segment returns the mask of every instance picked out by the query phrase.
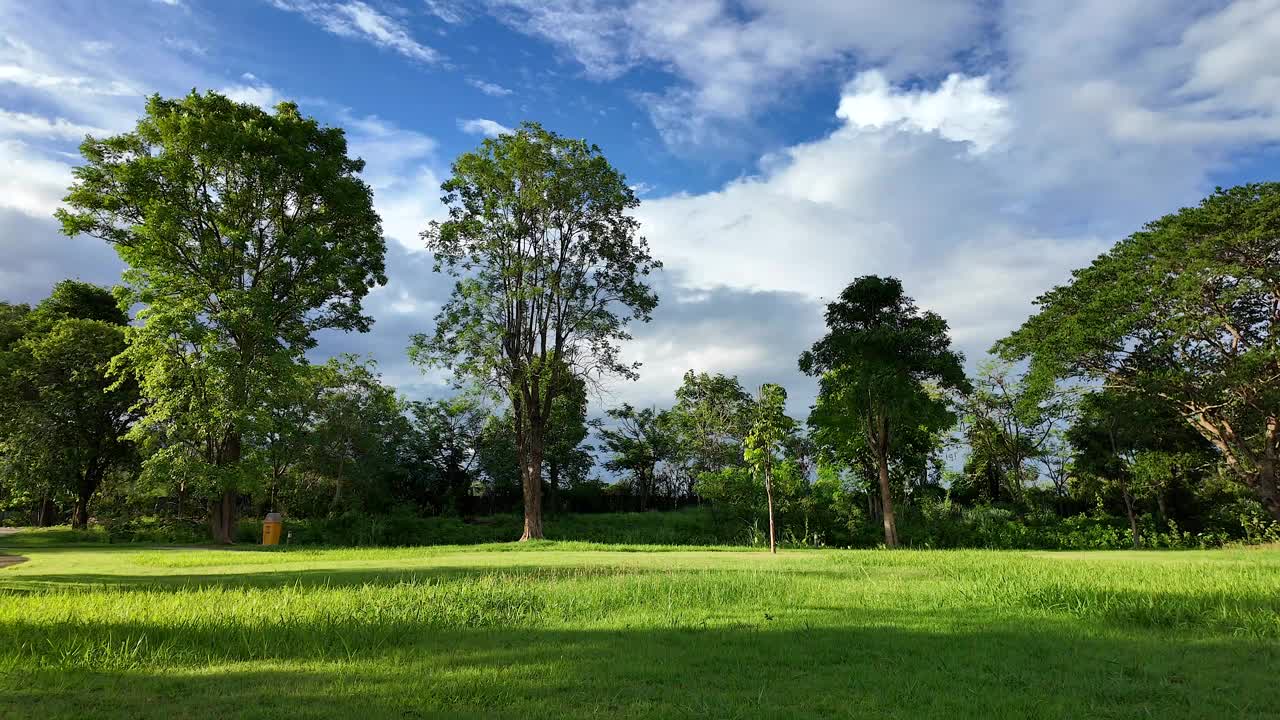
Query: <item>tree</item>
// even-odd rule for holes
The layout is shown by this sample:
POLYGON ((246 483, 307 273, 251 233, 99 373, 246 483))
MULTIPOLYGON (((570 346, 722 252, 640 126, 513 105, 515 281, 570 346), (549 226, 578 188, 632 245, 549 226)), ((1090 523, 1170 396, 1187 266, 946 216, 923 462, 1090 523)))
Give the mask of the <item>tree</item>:
POLYGON ((1190 474, 1195 467, 1213 463, 1212 453, 1207 444, 1190 426, 1178 421, 1176 408, 1159 398, 1111 389, 1104 389, 1086 394, 1080 401, 1080 411, 1065 435, 1074 450, 1072 462, 1080 477, 1081 491, 1099 498, 1118 495, 1123 505, 1135 548, 1141 543, 1138 500, 1154 500, 1164 520, 1170 519, 1166 501, 1173 482, 1190 474))
POLYGON ((706 473, 715 473, 726 467, 742 464, 742 445, 750 424, 754 405, 752 398, 742 387, 737 378, 721 374, 695 373, 691 370, 685 373, 682 384, 676 391, 677 402, 668 412, 668 423, 673 435, 673 460, 690 489, 697 478, 706 473))
POLYGON ((1030 359, 1033 373, 1052 378, 1079 377, 1102 381, 1108 387, 1166 399, 1218 451, 1274 518, 1280 519, 1280 197, 1280 184, 1267 182, 1217 191, 1198 205, 1160 218, 1123 240, 1084 269, 1076 270, 1070 283, 1052 289, 1037 300, 1038 312, 994 349, 1010 360, 1030 359))
POLYGON ((72 500, 71 524, 79 529, 87 526, 91 501, 109 472, 131 465, 135 456, 133 444, 121 438, 136 418, 137 386, 131 381, 115 382, 107 373, 113 358, 124 350, 126 318, 107 289, 68 279, 56 285, 51 295, 26 317, 21 336, 12 339, 0 365, 0 412, 6 420, 0 430, 4 448, 4 472, 11 485, 38 486, 41 499, 66 492, 72 500))
POLYGON ((768 510, 770 552, 776 554, 776 526, 774 512, 774 471, 787 440, 794 430, 795 422, 785 414, 786 391, 782 387, 774 384, 765 384, 761 387, 752 424, 744 442, 744 459, 752 469, 758 480, 763 482, 768 510))
POLYGON ((430 226, 423 236, 436 259, 436 267, 459 278, 450 300, 437 316, 434 336, 416 335, 410 352, 415 361, 451 368, 459 385, 471 381, 505 394, 511 405, 522 480, 524 519, 523 540, 542 538, 542 468, 549 424, 556 399, 571 391, 576 381, 597 382, 609 374, 635 379, 638 365, 624 363, 619 356, 619 343, 630 338, 626 329, 631 320, 648 321, 658 299, 642 279, 661 264, 651 258, 635 219, 626 213, 640 204, 621 173, 611 166, 596 146, 550 133, 535 123, 526 123, 513 133, 486 140, 478 150, 461 155, 453 164, 452 177, 442 185, 450 219, 430 226))
POLYGON ((307 439, 306 471, 313 478, 322 480, 333 489, 327 506, 330 514, 336 514, 347 508, 372 509, 389 499, 388 483, 383 482, 398 463, 397 448, 410 432, 404 403, 393 388, 382 383, 372 360, 362 361, 353 356, 345 355, 330 360, 325 366, 314 418, 307 439))
POLYGON ((670 457, 672 446, 671 437, 666 425, 666 414, 653 408, 637 410, 625 402, 622 406, 608 410, 607 415, 615 424, 608 428, 598 419, 595 424, 605 450, 614 456, 605 463, 605 468, 612 472, 629 472, 639 495, 639 510, 646 510, 656 485, 658 464, 670 457))
POLYGON ((837 301, 827 305, 826 317, 829 333, 800 357, 800 369, 807 374, 820 376, 819 396, 809 422, 819 447, 838 457, 849 458, 864 447, 874 460, 879 483, 886 546, 896 547, 898 542, 890 481, 890 463, 903 439, 926 438, 954 425, 955 417, 941 393, 948 391, 968 392, 970 385, 964 374, 962 355, 951 349, 946 321, 934 312, 921 312, 905 293, 899 280, 866 275, 849 284, 837 301))
POLYGON ((594 463, 591 446, 583 444, 589 434, 587 418, 588 407, 585 383, 579 380, 554 401, 548 425, 544 454, 548 490, 551 494, 550 503, 553 513, 558 510, 559 494, 563 486, 574 486, 585 481, 594 463))
POLYGON ((472 398, 463 395, 452 399, 429 402, 415 402, 410 405, 417 433, 416 452, 420 461, 429 467, 438 487, 431 495, 441 509, 446 508, 460 515, 467 512, 467 499, 470 494, 475 469, 480 459, 480 454, 477 450, 491 412, 472 398))
POLYGON ((988 493, 992 502, 999 500, 1001 480, 1006 484, 1012 501, 1020 501, 1028 480, 1035 480, 1037 472, 1032 463, 1040 459, 1055 429, 1070 416, 1073 394, 1059 389, 1055 383, 1027 381, 1014 375, 1011 364, 992 361, 981 366, 973 389, 964 399, 964 430, 971 449, 971 463, 975 471, 981 471, 989 481, 988 493))
POLYGON ((121 303, 142 306, 122 357, 137 378, 148 401, 145 419, 134 428, 134 437, 157 432, 192 449, 185 457, 203 465, 200 473, 213 496, 210 524, 216 541, 230 543, 239 489, 252 485, 256 471, 241 463, 247 435, 261 436, 271 424, 266 389, 299 380, 295 368, 315 343, 314 332, 324 329, 367 331, 372 319, 362 314, 362 300, 371 288, 384 283, 385 244, 369 187, 358 177, 364 161, 348 157, 344 132, 302 116, 294 103, 280 103, 274 113, 215 94, 192 94, 180 99, 150 98, 135 131, 103 139, 87 138, 80 148, 86 164, 75 169, 66 209, 57 212, 66 235, 90 234, 111 243, 127 265, 121 303))

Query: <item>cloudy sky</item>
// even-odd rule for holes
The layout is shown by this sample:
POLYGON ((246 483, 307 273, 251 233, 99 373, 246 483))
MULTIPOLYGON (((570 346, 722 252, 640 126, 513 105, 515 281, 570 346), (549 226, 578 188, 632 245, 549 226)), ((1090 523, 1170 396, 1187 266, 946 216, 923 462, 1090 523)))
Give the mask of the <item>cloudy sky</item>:
POLYGON ((801 414, 814 389, 795 369, 797 354, 822 334, 822 304, 859 274, 896 274, 919 303, 944 315, 973 366, 993 341, 1027 317, 1034 297, 1146 221, 1195 201, 1216 187, 1280 177, 1280 0, 1009 0, 649 0, 635 3, 560 0, 0 0, 0 299, 36 302, 65 276, 113 284, 121 264, 100 240, 61 237, 52 222, 83 136, 130 129, 147 96, 211 89, 266 106, 288 98, 322 121, 346 128, 353 152, 363 157, 389 240, 389 284, 369 298, 376 329, 365 336, 324 336, 320 354, 356 351, 376 357, 387 379, 417 398, 446 391, 406 362, 408 334, 427 330, 451 283, 434 275, 417 233, 441 211, 438 186, 455 155, 526 118, 598 144, 641 194, 643 231, 666 269, 656 280, 663 300, 651 324, 638 328, 626 355, 644 363, 640 382, 617 384, 605 402, 667 403, 686 368, 738 374, 749 387, 767 379, 786 383, 801 414))

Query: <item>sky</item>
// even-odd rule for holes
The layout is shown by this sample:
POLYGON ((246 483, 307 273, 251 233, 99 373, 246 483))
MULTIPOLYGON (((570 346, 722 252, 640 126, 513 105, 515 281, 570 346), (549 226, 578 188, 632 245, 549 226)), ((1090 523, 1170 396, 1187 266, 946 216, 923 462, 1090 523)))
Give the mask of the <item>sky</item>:
POLYGON ((455 156, 526 119, 599 145, 643 200, 635 215, 663 271, 652 279, 662 299, 651 323, 636 327, 623 356, 643 364, 639 382, 617 381, 596 404, 668 405, 686 369, 738 375, 749 389, 770 380, 790 389, 792 413, 803 416, 816 387, 796 369, 797 356, 823 334, 823 306, 857 276, 896 275, 919 304, 944 316, 971 369, 1033 310, 1033 299, 1146 222, 1199 200, 1218 186, 1280 179, 1280 0, 1009 0, 651 0, 636 3, 582 0, 0 0, 0 300, 37 303, 62 278, 116 284, 122 265, 105 242, 59 235, 52 217, 69 183, 81 138, 131 130, 148 96, 214 90, 267 107, 289 99, 322 122, 346 128, 352 154, 362 156, 388 240, 388 283, 366 299, 376 325, 367 335, 322 334, 315 358, 350 351, 375 358, 386 380, 414 399, 448 395, 447 378, 409 364, 405 351, 410 333, 427 332, 453 284, 435 273, 418 233, 442 212, 439 187, 455 156))

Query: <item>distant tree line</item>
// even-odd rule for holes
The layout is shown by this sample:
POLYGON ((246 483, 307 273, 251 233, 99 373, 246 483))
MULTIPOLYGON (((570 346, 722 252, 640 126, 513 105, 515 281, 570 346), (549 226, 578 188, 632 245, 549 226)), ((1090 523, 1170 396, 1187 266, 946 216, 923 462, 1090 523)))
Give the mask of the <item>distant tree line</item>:
POLYGON ((363 300, 385 280, 385 243, 360 160, 349 157, 342 129, 321 126, 288 102, 270 112, 211 93, 151 99, 134 132, 86 142, 60 220, 65 233, 98 236, 115 247, 128 267, 114 290, 68 279, 36 306, 0 303, 0 507, 12 523, 203 528, 217 542, 232 542, 238 518, 277 510, 295 519, 400 513, 465 518, 519 512, 525 540, 543 537, 543 513, 646 511, 700 506, 708 517, 761 544, 931 546, 1194 545, 1280 537, 1280 184, 1241 185, 1151 223, 1039 298, 1037 312, 969 376, 941 315, 918 307, 895 277, 859 276, 826 309, 827 332, 797 359, 820 388, 806 418, 788 417, 785 389, 773 383, 750 389, 728 374, 688 371, 668 407, 617 406, 589 418, 592 394, 611 378, 634 378, 640 368, 620 360, 630 323, 648 321, 658 301, 645 277, 659 268, 630 213, 640 201, 598 148, 527 123, 460 156, 443 188, 448 217, 422 232, 438 268, 458 282, 428 331, 411 337, 409 356, 424 367, 447 369, 456 386, 451 398, 411 401, 383 382, 372 359, 344 355, 319 364, 306 359, 320 330, 367 331, 363 300))

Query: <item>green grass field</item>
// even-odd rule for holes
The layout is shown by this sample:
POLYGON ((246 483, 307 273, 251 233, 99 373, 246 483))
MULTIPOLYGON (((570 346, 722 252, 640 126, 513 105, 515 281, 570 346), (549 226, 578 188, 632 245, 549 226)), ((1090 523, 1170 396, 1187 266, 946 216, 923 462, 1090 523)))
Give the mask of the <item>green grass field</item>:
POLYGON ((39 536, 0 538, 0 552, 24 554, 30 561, 0 570, 0 718, 156 717, 531 718, 992 718, 1248 718, 1280 716, 1280 549, 1246 549, 1193 552, 1022 553, 967 551, 791 551, 777 555, 726 549, 650 548, 556 544, 396 549, 257 551, 59 545, 39 536))

